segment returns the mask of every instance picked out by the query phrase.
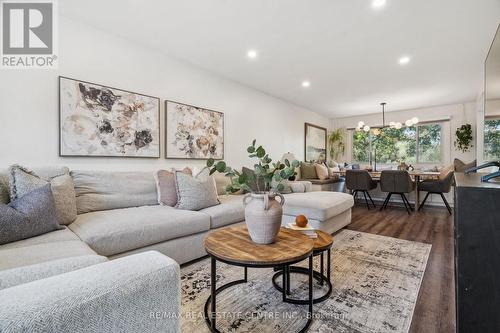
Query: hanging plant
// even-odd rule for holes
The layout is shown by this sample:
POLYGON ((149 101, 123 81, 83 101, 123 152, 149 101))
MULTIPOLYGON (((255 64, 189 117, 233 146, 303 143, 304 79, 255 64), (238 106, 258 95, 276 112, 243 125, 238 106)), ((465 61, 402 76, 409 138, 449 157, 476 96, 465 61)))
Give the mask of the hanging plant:
POLYGON ((472 136, 472 128, 470 124, 464 124, 456 130, 455 134, 456 138, 454 144, 455 148, 460 151, 465 152, 469 151, 470 148, 473 147, 472 142, 473 137, 472 136))

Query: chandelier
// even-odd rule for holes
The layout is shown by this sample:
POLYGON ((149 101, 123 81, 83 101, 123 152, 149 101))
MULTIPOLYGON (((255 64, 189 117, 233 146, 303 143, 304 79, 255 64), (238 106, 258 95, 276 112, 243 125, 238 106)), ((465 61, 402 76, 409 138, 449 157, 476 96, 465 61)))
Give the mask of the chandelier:
MULTIPOLYGON (((383 126, 374 128, 373 133, 374 135, 378 135, 381 133, 381 129, 388 128, 401 129, 403 126, 410 127, 415 125, 418 124, 419 120, 417 117, 414 117, 405 121, 404 123, 391 121, 387 126, 385 123, 385 108, 386 102, 379 103, 382 107, 382 125, 383 126)), ((371 130, 370 126, 366 125, 363 121, 359 121, 357 125, 356 130, 359 131, 364 130, 362 131, 368 132, 371 130)))

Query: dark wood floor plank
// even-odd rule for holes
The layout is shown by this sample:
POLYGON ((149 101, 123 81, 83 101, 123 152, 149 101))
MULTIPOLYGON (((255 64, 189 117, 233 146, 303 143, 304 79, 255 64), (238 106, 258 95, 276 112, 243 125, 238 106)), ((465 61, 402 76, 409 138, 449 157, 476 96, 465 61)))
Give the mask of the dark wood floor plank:
POLYGON ((455 332, 455 313, 454 272, 453 225, 452 218, 444 208, 426 208, 426 210, 408 215, 405 209, 390 206, 384 211, 373 210, 368 211, 365 205, 357 204, 353 209, 352 222, 347 228, 349 229, 432 244, 432 247, 413 316, 410 332, 440 333, 455 332))

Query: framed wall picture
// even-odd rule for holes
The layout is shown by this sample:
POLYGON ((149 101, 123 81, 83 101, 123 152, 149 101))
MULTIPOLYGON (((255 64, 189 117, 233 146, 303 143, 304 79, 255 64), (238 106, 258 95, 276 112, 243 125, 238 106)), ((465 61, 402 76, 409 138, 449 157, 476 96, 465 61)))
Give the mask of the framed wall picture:
POLYGON ((160 158, 160 102, 159 98, 83 81, 60 76, 59 81, 60 148, 60 156, 111 157, 129 157, 160 158))
POLYGON ((165 120, 166 124, 165 143, 165 158, 188 159, 224 159, 224 114, 220 112, 172 101, 165 101, 165 120))
POLYGON ((318 162, 326 162, 327 134, 327 129, 319 126, 308 123, 305 123, 305 134, 304 138, 305 146, 305 152, 304 161, 311 162, 311 161, 318 162))

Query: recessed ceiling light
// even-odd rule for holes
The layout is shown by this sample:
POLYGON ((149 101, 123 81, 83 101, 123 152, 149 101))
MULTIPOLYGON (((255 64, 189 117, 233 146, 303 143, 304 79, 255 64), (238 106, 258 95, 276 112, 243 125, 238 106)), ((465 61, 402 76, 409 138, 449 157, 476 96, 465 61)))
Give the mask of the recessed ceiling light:
POLYGON ((311 83, 308 81, 303 81, 302 83, 302 87, 306 87, 304 88, 310 87, 311 83))
POLYGON ((398 61, 400 65, 405 65, 409 63, 410 61, 410 57, 406 56, 402 56, 404 57, 401 57, 398 61))
POLYGON ((256 50, 250 50, 247 52, 247 56, 252 59, 255 59, 257 56, 258 55, 256 50))
POLYGON ((380 8, 384 6, 385 6, 386 2, 386 0, 373 0, 372 5, 373 8, 380 8))

